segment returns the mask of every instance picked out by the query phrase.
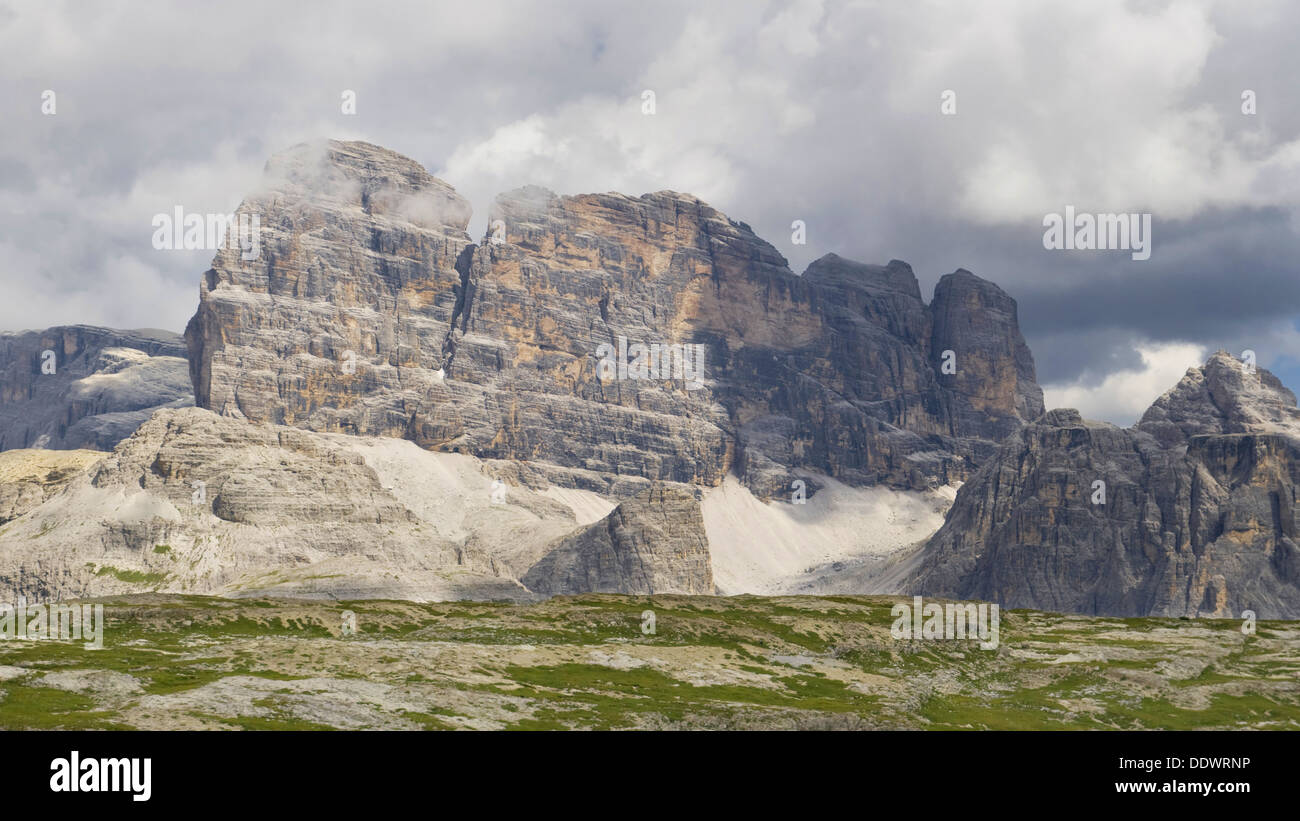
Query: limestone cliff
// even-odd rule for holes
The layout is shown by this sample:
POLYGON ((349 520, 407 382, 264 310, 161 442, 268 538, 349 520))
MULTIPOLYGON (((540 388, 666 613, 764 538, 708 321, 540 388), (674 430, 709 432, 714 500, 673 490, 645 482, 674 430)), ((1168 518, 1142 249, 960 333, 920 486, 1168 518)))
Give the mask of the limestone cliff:
POLYGON ((0 490, 0 517, 0 589, 7 598, 58 599, 148 590, 232 595, 271 594, 323 598, 483 599, 533 599, 516 578, 558 539, 582 525, 569 505, 520 486, 498 493, 487 466, 471 457, 424 452, 409 442, 368 440, 224 418, 200 408, 162 409, 111 454, 17 451, 0 456, 0 490))
POLYGON ((932 488, 970 476, 1004 437, 1043 410, 1032 360, 1018 329, 1015 302, 994 285, 962 270, 941 279, 928 306, 907 263, 868 265, 827 254, 797 276, 778 252, 749 228, 694 197, 673 192, 563 196, 529 186, 496 197, 483 243, 470 241, 470 204, 411 159, 364 142, 301 145, 271 159, 263 187, 238 207, 261 225, 254 259, 238 243, 218 253, 200 281, 200 303, 180 351, 174 336, 73 328, 0 340, 0 448, 117 448, 101 461, 49 468, 23 450, 15 480, 0 485, 0 589, 43 599, 142 590, 390 598, 518 598, 589 591, 709 593, 716 589, 699 493, 734 476, 758 497, 788 500, 794 482, 811 497, 822 487, 932 488), (38 359, 53 348, 57 373, 43 374, 38 359))
POLYGON ((488 238, 476 246, 465 233, 470 207, 447 185, 404 156, 364 143, 332 143, 291 149, 268 164, 267 186, 239 207, 261 217, 261 257, 245 261, 236 247, 218 254, 200 287, 200 306, 186 333, 198 405, 221 414, 324 431, 403 437, 426 448, 551 465, 576 486, 605 490, 619 476, 716 486, 731 471, 762 496, 784 495, 801 467, 857 484, 923 487, 965 478, 1005 433, 1042 411, 1031 359, 1016 324, 1015 303, 995 286, 963 271, 943 279, 928 307, 908 265, 868 266, 827 255, 797 277, 779 253, 745 226, 688 194, 558 196, 533 186, 498 196, 488 215, 488 238))

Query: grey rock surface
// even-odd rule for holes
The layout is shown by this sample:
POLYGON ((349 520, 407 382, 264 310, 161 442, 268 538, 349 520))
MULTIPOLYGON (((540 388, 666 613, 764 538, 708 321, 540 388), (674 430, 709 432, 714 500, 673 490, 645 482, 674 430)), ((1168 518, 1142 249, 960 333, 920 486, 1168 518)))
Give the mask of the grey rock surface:
POLYGON ((963 271, 945 278, 928 307, 906 263, 870 267, 828 255, 796 277, 778 252, 749 229, 693 197, 672 192, 559 196, 532 186, 498 196, 489 213, 489 236, 476 246, 465 233, 470 207, 448 186, 402 155, 363 143, 332 142, 294 148, 269 162, 265 190, 244 201, 239 211, 260 215, 262 257, 243 260, 237 247, 219 253, 202 281, 199 310, 186 331, 197 403, 220 414, 323 431, 403 437, 424 447, 494 459, 539 462, 563 471, 574 486, 597 490, 614 476, 715 486, 731 471, 763 497, 786 493, 800 467, 855 483, 924 488, 966 477, 1004 434, 1042 410, 1031 359, 1016 325, 1015 302, 991 284, 963 271), (602 344, 619 351, 625 339, 635 371, 636 345, 700 345, 704 353, 703 374, 649 367, 645 380, 601 374, 602 344), (955 352, 956 374, 942 374, 939 359, 945 349, 955 352))
POLYGON ((274 595, 315 598, 474 599, 530 600, 575 586, 569 577, 538 575, 539 588, 527 589, 519 579, 548 555, 554 564, 570 541, 585 545, 575 554, 595 589, 642 589, 684 592, 713 592, 707 541, 697 500, 690 486, 646 482, 620 507, 591 492, 558 489, 514 464, 484 462, 470 456, 425 451, 408 441, 321 433, 224 417, 201 408, 161 410, 113 452, 20 450, 0 454, 0 591, 37 601, 147 591, 235 596, 274 595), (566 539, 586 530, 609 535, 608 544, 589 550, 584 540, 566 539))
MULTIPOLYGON (((255 424, 189 408, 160 411, 112 453, 61 480, 56 491, 6 524, 0 534, 0 590, 34 599, 61 599, 147 590, 238 596, 264 594, 333 598, 477 599, 482 598, 532 599, 505 562, 493 556, 493 531, 517 541, 536 540, 537 550, 578 525, 571 511, 520 489, 488 518, 490 477, 469 472, 414 487, 394 487, 391 472, 403 454, 382 461, 346 437, 333 437, 289 427, 255 424), (437 494, 461 493, 476 478, 483 491, 476 499, 450 499, 457 521, 436 515, 437 494), (400 498, 408 495, 424 502, 420 514, 400 498)), ((438 476, 451 468, 420 468, 415 474, 438 476)), ((38 458, 42 452, 18 451, 12 457, 38 458)))
POLYGON ((1300 425, 1294 396, 1268 371, 1248 372, 1239 361, 1220 351, 1201 368, 1194 368, 1129 430, 1083 420, 1076 411, 1058 408, 1011 435, 987 464, 960 490, 943 528, 929 541, 909 589, 927 595, 990 600, 1005 606, 1113 616, 1190 616, 1238 617, 1247 609, 1263 618, 1300 619, 1300 548, 1296 540, 1297 486, 1300 482, 1300 425), (1097 482, 1104 483, 1104 504, 1099 501, 1097 482))
POLYGON ((109 450, 136 430, 157 409, 194 405, 183 339, 174 333, 158 330, 125 331, 87 326, 69 326, 16 333, 0 333, 0 451, 28 448, 109 450))
POLYGON ((532 591, 546 595, 602 592, 632 594, 678 593, 685 594, 713 594, 714 589, 709 550, 698 500, 689 488, 656 482, 622 503, 603 519, 562 539, 523 577, 523 583, 532 591))
POLYGON ((102 452, 81 450, 69 451, 25 450, 0 451, 0 526, 36 508, 55 495, 90 466, 104 457, 102 452))

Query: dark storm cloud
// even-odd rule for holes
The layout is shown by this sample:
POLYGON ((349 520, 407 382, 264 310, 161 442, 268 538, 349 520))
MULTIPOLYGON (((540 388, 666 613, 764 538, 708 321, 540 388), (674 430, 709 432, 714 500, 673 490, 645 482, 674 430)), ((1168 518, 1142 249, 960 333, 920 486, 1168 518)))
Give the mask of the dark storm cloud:
POLYGON ((1071 382, 1082 378, 1094 384, 1116 369, 1141 366, 1134 346, 1143 342, 1192 342, 1211 350, 1254 350, 1266 362, 1287 353, 1291 320, 1300 314, 1300 239, 1288 210, 1275 208, 1214 209, 1187 220, 1164 221, 1153 215, 1154 252, 1149 260, 1135 261, 1124 251, 1062 252, 1042 249, 1042 225, 988 228, 917 218, 887 234, 891 247, 865 249, 874 258, 899 257, 912 263, 925 287, 956 267, 964 267, 998 283, 1017 299, 1021 322, 1044 381, 1071 382))

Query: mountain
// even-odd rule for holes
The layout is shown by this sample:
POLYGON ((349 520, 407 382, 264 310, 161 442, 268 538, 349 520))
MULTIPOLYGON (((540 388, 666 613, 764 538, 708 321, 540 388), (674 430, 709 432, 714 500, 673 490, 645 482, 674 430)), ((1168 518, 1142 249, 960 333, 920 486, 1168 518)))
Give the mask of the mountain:
POLYGON ((995 453, 997 442, 1043 411, 1032 358, 1018 328, 1016 303, 996 286, 962 269, 941 279, 928 305, 908 264, 865 265, 829 253, 799 275, 755 232, 692 196, 673 192, 564 196, 527 186, 495 198, 484 243, 470 241, 468 202, 412 160, 366 142, 330 142, 295 147, 269 160, 264 185, 238 208, 261 225, 255 260, 233 243, 201 277, 199 306, 180 345, 174 335, 72 328, 14 337, 3 360, 8 437, 0 468, 0 587, 34 598, 157 592, 357 598, 518 600, 594 592, 708 594, 822 589, 842 571, 933 533, 957 483, 995 453), (40 448, 115 449, 107 456, 76 449, 60 462, 40 448), (54 347, 58 371, 41 375, 39 353, 54 347))
POLYGON ((1300 415, 1294 394, 1267 370, 1250 368, 1221 351, 1159 398, 1132 429, 1085 421, 1072 409, 1053 410, 1013 434, 958 493, 943 527, 928 542, 910 587, 927 595, 990 600, 1007 606, 1112 616, 1198 616, 1235 617, 1251 609, 1261 618, 1300 618, 1300 548, 1296 540, 1297 486, 1300 481, 1300 415))
POLYGON ((225 416, 331 432, 402 437, 430 449, 546 464, 556 483, 608 492, 625 476, 715 487, 731 472, 762 497, 787 496, 800 468, 858 485, 883 484, 915 490, 968 476, 1003 435, 1043 410, 1031 356, 1018 330, 1015 303, 997 287, 963 270, 942 279, 929 306, 905 262, 872 267, 828 255, 797 277, 775 249, 741 224, 688 194, 560 196, 532 186, 501 194, 490 208, 488 239, 475 245, 466 234, 470 205, 411 159, 366 143, 331 142, 294 148, 271 160, 264 189, 243 202, 239 212, 260 215, 262 254, 249 262, 236 247, 219 253, 201 282, 200 307, 186 331, 197 404, 225 416), (945 350, 956 372, 941 367, 945 350))
POLYGON ((908 264, 865 265, 828 253, 796 276, 773 246, 704 202, 683 193, 559 195, 531 186, 495 198, 482 244, 469 239, 470 204, 411 159, 363 142, 298 145, 269 161, 264 186, 239 207, 263 226, 255 260, 237 246, 219 252, 200 282, 200 304, 184 335, 75 326, 0 336, 0 588, 38 599, 147 591, 349 598, 529 600, 559 594, 907 592, 1090 615, 1300 618, 1300 549, 1295 538, 1300 422, 1295 396, 1273 376, 1220 353, 1190 371, 1130 429, 1086 421, 1069 408, 1046 413, 1013 298, 965 269, 940 278, 928 305, 908 264))
POLYGON ((0 333, 0 451, 29 448, 110 450, 160 408, 193 405, 184 341, 177 334, 158 330, 123 331, 79 325, 16 333, 0 333))

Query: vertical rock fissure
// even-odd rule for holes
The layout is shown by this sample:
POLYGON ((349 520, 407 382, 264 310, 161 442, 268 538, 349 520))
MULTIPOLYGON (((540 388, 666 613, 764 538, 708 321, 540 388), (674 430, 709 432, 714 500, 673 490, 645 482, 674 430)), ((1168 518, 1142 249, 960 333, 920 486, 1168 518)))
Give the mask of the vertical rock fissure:
POLYGON ((471 278, 473 256, 479 247, 475 244, 470 244, 460 252, 454 266, 461 278, 447 333, 444 339, 441 352, 440 367, 444 373, 449 374, 456 350, 456 342, 455 338, 457 321, 461 320, 461 335, 466 332, 473 299, 473 284, 471 278))

